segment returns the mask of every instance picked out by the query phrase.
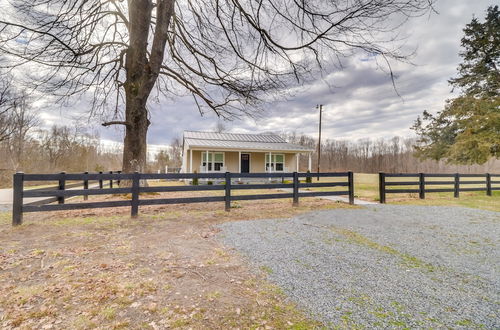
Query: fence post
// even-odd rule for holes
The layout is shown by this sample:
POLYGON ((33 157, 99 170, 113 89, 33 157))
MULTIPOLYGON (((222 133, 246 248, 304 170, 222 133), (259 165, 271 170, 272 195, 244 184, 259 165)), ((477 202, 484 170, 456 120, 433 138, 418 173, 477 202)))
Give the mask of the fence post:
MULTIPOLYGON (((111 177, 109 181, 109 188, 113 188, 113 178, 111 177)), ((109 174, 113 174, 113 171, 109 171, 109 174)))
MULTIPOLYGON (((89 187, 88 182, 88 177, 87 177, 89 172, 87 171, 83 174, 85 174, 85 177, 83 183, 83 188, 84 190, 88 190, 89 187)), ((88 194, 84 194, 84 200, 88 200, 88 194)))
POLYGON ((299 181, 298 172, 293 172, 293 206, 298 206, 299 204, 299 181))
MULTIPOLYGON (((120 186, 121 181, 119 177, 117 180, 117 185, 120 186)), ((116 172, 119 174, 123 173, 122 172, 121 170, 116 172)))
MULTIPOLYGON (((64 175, 67 173, 63 172, 59 173, 64 176, 63 177, 63 178, 59 180, 58 189, 64 191, 65 189, 65 185, 66 179, 65 181, 64 175)), ((64 204, 65 200, 65 196, 57 196, 58 204, 64 204)))
POLYGON ((459 198, 460 182, 460 178, 459 173, 455 173, 454 178, 454 198, 459 198))
POLYGON ((228 212, 230 211, 231 205, 231 174, 230 172, 226 172, 225 175, 225 211, 228 212))
POLYGON ((486 190, 487 196, 492 196, 491 183, 491 177, 490 173, 486 173, 486 190))
POLYGON ((13 198, 12 221, 13 226, 21 225, 23 220, 23 193, 24 177, 24 173, 18 171, 13 178, 13 198))
POLYGON ((350 171, 348 173, 348 183, 349 199, 349 203, 350 205, 354 205, 354 180, 353 173, 354 172, 350 171))
POLYGON ((103 172, 101 170, 99 173, 100 180, 99 178, 99 188, 102 189, 103 189, 103 183, 102 176, 103 172))
POLYGON ((379 172, 379 195, 380 203, 386 203, 386 199, 385 182, 385 173, 381 172, 379 172))
POLYGON ((419 173, 419 198, 421 199, 425 199, 425 174, 423 173, 419 173))
POLYGON ((138 215, 139 199, 140 175, 138 171, 135 171, 133 175, 132 185, 131 192, 132 196, 131 201, 131 217, 136 218, 138 215))

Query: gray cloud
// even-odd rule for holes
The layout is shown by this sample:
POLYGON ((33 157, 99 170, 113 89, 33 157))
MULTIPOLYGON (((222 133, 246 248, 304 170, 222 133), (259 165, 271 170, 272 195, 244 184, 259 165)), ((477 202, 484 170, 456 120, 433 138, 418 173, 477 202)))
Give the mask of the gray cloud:
MULTIPOLYGON (((396 78, 396 84, 400 97, 396 94, 388 74, 379 68, 373 58, 363 54, 345 60, 343 70, 334 70, 317 81, 307 83, 297 91, 294 87, 295 95, 281 102, 274 102, 262 105, 264 111, 262 117, 257 119, 245 118, 227 123, 228 129, 239 132, 280 131, 296 131, 316 136, 318 115, 314 105, 319 103, 324 104, 324 136, 328 138, 351 139, 386 137, 411 134, 409 128, 418 115, 424 110, 439 111, 443 106, 446 99, 452 96, 446 80, 455 75, 457 66, 460 61, 458 54, 464 26, 471 20, 473 15, 483 18, 486 8, 494 3, 485 0, 473 1, 439 0, 436 7, 439 14, 416 19, 406 26, 401 35, 408 37, 404 48, 410 51, 416 49, 416 54, 412 60, 414 65, 399 63, 394 64, 393 68, 396 78)), ((153 144, 168 144, 172 139, 181 135, 183 130, 209 130, 214 128, 218 119, 214 114, 207 114, 201 118, 191 97, 181 97, 174 100, 165 100, 150 105, 152 123, 149 133, 149 142, 153 144)), ((110 140, 121 141, 124 132, 115 128, 99 129, 102 137, 110 140)), ((70 113, 86 110, 85 102, 74 102, 73 107, 59 110, 59 116, 68 117, 70 113)), ((54 121, 57 111, 51 111, 48 122, 54 121)), ((94 127, 98 126, 94 120, 94 127)))

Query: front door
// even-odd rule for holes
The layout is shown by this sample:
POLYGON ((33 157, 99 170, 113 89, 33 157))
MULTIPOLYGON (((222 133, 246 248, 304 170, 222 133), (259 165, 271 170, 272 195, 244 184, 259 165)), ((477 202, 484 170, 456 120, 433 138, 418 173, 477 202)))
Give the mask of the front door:
POLYGON ((240 168, 241 173, 249 173, 250 171, 250 154, 241 154, 241 170, 240 168))

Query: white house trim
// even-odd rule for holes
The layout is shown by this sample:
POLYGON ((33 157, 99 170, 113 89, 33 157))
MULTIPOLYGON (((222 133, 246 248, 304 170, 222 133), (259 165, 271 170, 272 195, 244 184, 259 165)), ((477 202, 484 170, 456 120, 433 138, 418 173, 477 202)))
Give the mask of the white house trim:
POLYGON ((205 174, 206 173, 211 172, 220 172, 215 170, 215 162, 216 164, 215 158, 215 154, 222 154, 222 164, 221 168, 226 168, 226 165, 225 152, 223 151, 205 150, 201 152, 200 163, 200 168, 204 167, 203 166, 204 159, 203 158, 203 153, 205 153, 205 163, 207 164, 204 169, 205 174), (211 165, 212 170, 209 170, 208 161, 209 156, 208 155, 210 152, 212 155, 212 160, 211 162, 212 166, 211 165))
POLYGON ((190 149, 190 168, 189 170, 192 174, 193 172, 193 151, 194 150, 190 149))

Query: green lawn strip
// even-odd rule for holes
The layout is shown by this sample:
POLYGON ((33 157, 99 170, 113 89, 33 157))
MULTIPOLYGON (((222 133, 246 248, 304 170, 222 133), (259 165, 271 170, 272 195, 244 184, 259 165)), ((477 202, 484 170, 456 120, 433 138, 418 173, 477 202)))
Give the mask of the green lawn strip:
POLYGON ((500 191, 494 191, 491 196, 487 196, 482 192, 473 192, 461 193, 460 198, 455 198, 446 193, 427 194, 425 199, 421 200, 416 198, 393 201, 388 200, 389 204, 409 205, 407 204, 426 206, 456 206, 481 209, 491 211, 500 212, 500 191))
MULTIPOLYGON (((387 204, 415 205, 458 206, 481 209, 500 212, 500 191, 493 191, 491 196, 487 196, 485 191, 477 192, 461 192, 459 198, 453 198, 453 192, 437 193, 426 193, 425 200, 419 200, 418 193, 386 194, 387 204)), ((371 201, 379 201, 379 197, 378 174, 358 173, 354 173, 354 183, 355 197, 371 201)), ((393 186, 389 189, 418 189, 418 185, 417 178, 388 178, 387 182, 396 181, 402 181, 415 182, 415 185, 401 186, 393 186)), ((330 188, 326 187, 311 188, 312 191, 331 191, 340 190, 345 187, 330 188)), ((426 189, 453 188, 453 185, 427 185, 426 189)), ((461 188, 483 188, 485 184, 462 184, 461 188)), ((426 178, 426 181, 453 181, 453 178, 426 178)), ((338 182, 340 178, 320 178, 320 182, 338 182)), ((461 178, 461 182, 474 181, 481 181, 481 178, 461 178)), ((318 182, 315 177, 312 182, 318 182)))
POLYGON ((427 272, 432 272, 436 271, 436 267, 431 264, 427 263, 420 259, 414 256, 399 251, 389 246, 383 245, 369 239, 369 238, 354 231, 339 227, 331 225, 327 227, 335 233, 345 238, 347 242, 355 244, 382 252, 388 254, 395 256, 401 259, 401 263, 403 267, 410 268, 416 268, 424 270, 427 272))

